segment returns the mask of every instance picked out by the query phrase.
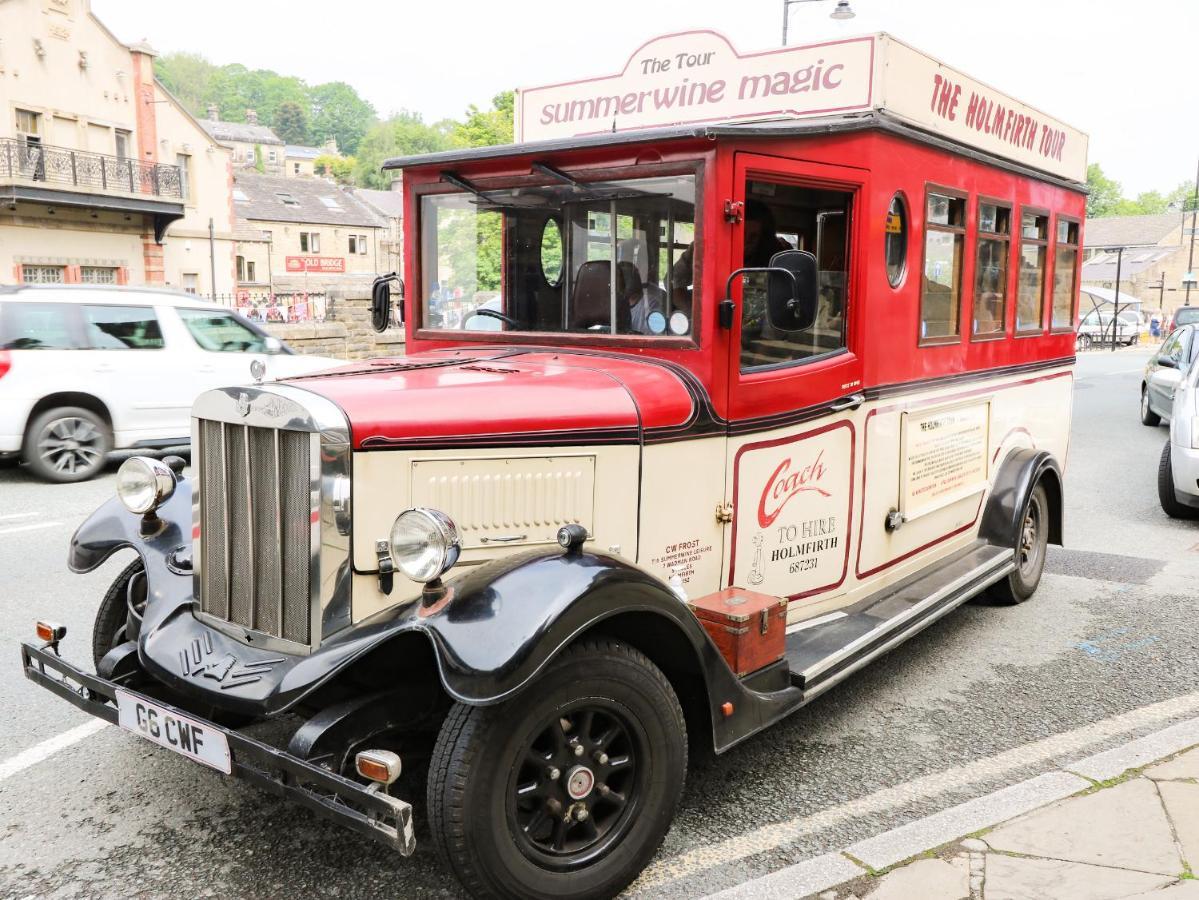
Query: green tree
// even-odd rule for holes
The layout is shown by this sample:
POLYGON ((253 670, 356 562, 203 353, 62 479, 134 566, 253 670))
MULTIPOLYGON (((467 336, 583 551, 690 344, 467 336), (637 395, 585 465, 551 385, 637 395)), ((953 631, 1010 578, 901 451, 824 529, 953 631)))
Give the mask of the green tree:
POLYGON ((1122 187, 1118 182, 1105 176, 1101 167, 1096 163, 1091 163, 1087 169, 1087 186, 1090 192, 1087 199, 1086 210, 1088 217, 1096 217, 1117 214, 1116 209, 1122 198, 1122 187))
POLYGON ((361 186, 387 190, 393 177, 390 173, 383 173, 380 168, 384 160, 391 157, 422 154, 451 148, 455 144, 450 135, 451 123, 426 124, 418 114, 403 111, 374 126, 366 133, 359 144, 354 171, 354 181, 361 186))
POLYGON ((254 168, 260 173, 265 173, 265 166, 262 145, 258 144, 255 144, 254 149, 254 168))
POLYGON ((341 157, 330 154, 323 154, 314 161, 314 170, 317 175, 323 176, 328 175, 332 177, 340 184, 346 185, 355 184, 355 159, 351 157, 341 157))
POLYGON ((343 82, 332 82, 314 87, 310 92, 311 113, 309 123, 309 134, 315 143, 322 143, 330 137, 336 138, 339 151, 351 155, 356 154, 360 142, 375 119, 375 109, 359 96, 353 88, 343 82))
POLYGON ((273 129, 277 136, 287 144, 305 144, 307 140, 307 115, 303 107, 296 101, 288 100, 279 104, 274 116, 273 129))
POLYGON ((199 54, 182 52, 163 55, 155 59, 155 73, 167 89, 176 97, 195 115, 203 117, 206 113, 211 80, 215 67, 199 54))
POLYGON ((514 131, 514 92, 509 90, 499 93, 492 98, 492 108, 488 110, 481 110, 473 104, 468 108, 465 122, 457 123, 453 131, 453 139, 457 145, 472 147, 512 143, 514 131))

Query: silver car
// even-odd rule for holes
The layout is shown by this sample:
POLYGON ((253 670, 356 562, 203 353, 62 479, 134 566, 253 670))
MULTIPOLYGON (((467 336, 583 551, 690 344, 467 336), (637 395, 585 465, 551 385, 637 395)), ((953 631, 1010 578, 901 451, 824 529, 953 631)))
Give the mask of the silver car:
POLYGON ((1196 336, 1197 325, 1184 325, 1171 332, 1147 362, 1141 384, 1140 420, 1145 426, 1157 426, 1162 419, 1171 420, 1173 416, 1175 394, 1199 352, 1199 340, 1196 336))
POLYGON ((1170 400, 1169 413, 1159 417, 1151 408, 1146 415, 1146 401, 1142 399, 1142 422, 1155 425, 1162 418, 1169 418, 1169 438, 1164 447, 1159 461, 1158 480, 1159 501, 1166 514, 1174 518, 1199 519, 1199 393, 1199 365, 1192 365, 1199 343, 1195 336, 1196 326, 1183 326, 1171 334, 1159 352, 1157 373, 1146 378, 1148 384, 1157 383, 1163 396, 1168 393, 1170 400))

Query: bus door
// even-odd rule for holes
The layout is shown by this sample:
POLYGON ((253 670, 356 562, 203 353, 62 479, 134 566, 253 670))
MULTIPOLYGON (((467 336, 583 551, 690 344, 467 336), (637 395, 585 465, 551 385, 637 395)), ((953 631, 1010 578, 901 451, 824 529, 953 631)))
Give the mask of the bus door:
POLYGON ((815 603, 838 595, 848 588, 854 504, 859 491, 860 428, 858 408, 862 405, 862 367, 851 339, 860 316, 855 283, 856 211, 866 174, 855 168, 738 153, 735 168, 741 222, 734 223, 729 268, 768 266, 772 255, 786 249, 812 254, 819 275, 814 317, 770 302, 764 274, 748 274, 734 279, 729 361, 729 432, 726 483, 732 485, 733 518, 726 553, 725 584, 815 603))

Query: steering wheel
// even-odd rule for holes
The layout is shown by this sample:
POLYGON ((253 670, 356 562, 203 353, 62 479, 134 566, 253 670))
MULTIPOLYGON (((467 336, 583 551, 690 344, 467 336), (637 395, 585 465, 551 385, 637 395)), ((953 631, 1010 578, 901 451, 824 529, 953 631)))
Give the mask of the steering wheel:
POLYGON ((466 315, 463 320, 461 328, 466 331, 466 324, 473 316, 480 316, 494 318, 499 320, 515 328, 519 328, 521 323, 517 320, 499 311, 485 308, 477 308, 466 315))

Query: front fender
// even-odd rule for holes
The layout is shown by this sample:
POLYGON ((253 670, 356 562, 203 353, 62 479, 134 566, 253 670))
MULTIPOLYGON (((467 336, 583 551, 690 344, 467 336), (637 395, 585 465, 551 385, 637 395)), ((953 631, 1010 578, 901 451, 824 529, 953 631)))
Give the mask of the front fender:
POLYGON ((68 554, 68 566, 72 572, 83 574, 95 570, 120 549, 130 547, 138 551, 149 566, 150 558, 159 557, 164 561, 170 553, 180 547, 191 547, 191 483, 178 475, 175 491, 157 512, 160 527, 146 534, 142 534, 142 518, 126 509, 117 497, 112 497, 95 510, 77 529, 70 539, 68 554))

